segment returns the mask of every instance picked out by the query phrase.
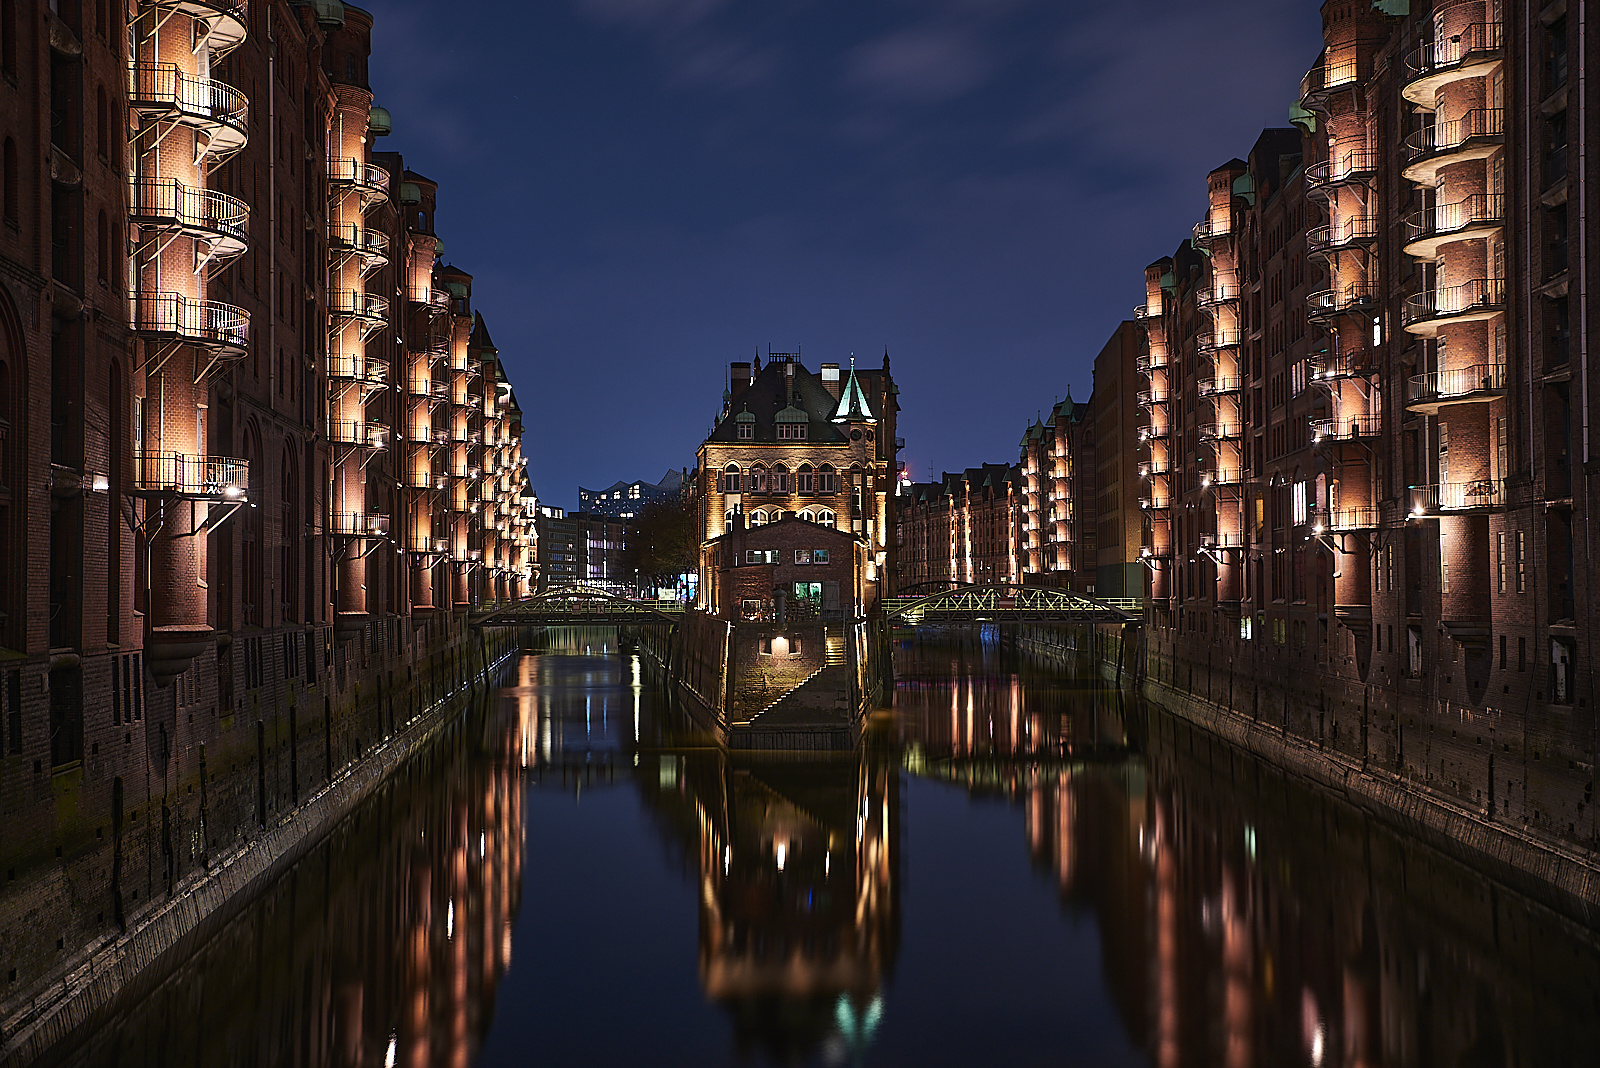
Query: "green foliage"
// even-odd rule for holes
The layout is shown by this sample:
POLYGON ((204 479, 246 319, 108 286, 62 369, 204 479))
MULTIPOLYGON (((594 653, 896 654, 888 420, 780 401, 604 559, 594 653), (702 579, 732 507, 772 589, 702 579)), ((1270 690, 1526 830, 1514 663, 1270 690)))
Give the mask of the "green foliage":
POLYGON ((694 570, 697 565, 699 542, 693 509, 677 502, 648 505, 630 524, 626 547, 620 557, 619 577, 629 576, 637 569, 642 585, 656 586, 673 584, 678 576, 694 570))

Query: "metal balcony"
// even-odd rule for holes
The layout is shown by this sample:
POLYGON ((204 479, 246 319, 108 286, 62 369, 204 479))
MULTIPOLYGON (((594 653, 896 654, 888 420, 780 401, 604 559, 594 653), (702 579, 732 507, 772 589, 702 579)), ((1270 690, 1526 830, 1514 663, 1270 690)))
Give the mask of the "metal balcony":
POLYGON ((1248 479, 1243 465, 1232 465, 1219 468, 1203 476, 1203 488, 1220 487, 1235 487, 1243 485, 1248 479))
POLYGON ((353 447, 378 450, 387 447, 389 432, 384 424, 361 421, 330 421, 327 425, 327 437, 330 442, 353 447))
POLYGON ((1312 445, 1324 442, 1349 441, 1376 438, 1382 431, 1381 416, 1371 415, 1358 415, 1329 419, 1312 421, 1310 425, 1312 445))
POLYGON ((328 295, 328 309, 336 330, 352 322, 358 325, 363 337, 367 336, 386 325, 389 309, 387 298, 378 294, 346 289, 331 290, 328 295))
POLYGON ((1503 501, 1503 483, 1499 480, 1481 479, 1472 481, 1418 486, 1410 487, 1411 518, 1417 518, 1445 514, 1482 514, 1500 506, 1503 501))
POLYGON ((1506 364, 1497 364, 1481 364, 1466 368, 1438 371, 1416 376, 1410 379, 1406 406, 1408 410, 1432 415, 1445 406, 1485 402, 1504 396, 1506 384, 1506 364))
POLYGON ((1164 351, 1158 355, 1153 352, 1145 352, 1136 357, 1135 366, 1138 372, 1148 375, 1151 371, 1165 368, 1168 362, 1164 351))
POLYGON ((1474 109, 1455 119, 1434 124, 1414 132, 1404 140, 1404 155, 1407 163, 1402 176, 1415 183, 1431 187, 1437 185, 1437 174, 1443 167, 1487 157, 1504 141, 1504 109, 1474 109))
POLYGON ((1213 353, 1221 349, 1235 348, 1242 344, 1243 334, 1239 329, 1215 329, 1198 332, 1195 337, 1196 351, 1201 354, 1213 353))
POLYGON ((1202 441, 1220 441, 1235 440, 1241 438, 1243 434, 1243 426, 1241 422, 1233 421, 1215 421, 1198 425, 1197 430, 1199 436, 1202 441))
POLYGON ((1308 110, 1326 111, 1326 103, 1332 95, 1343 90, 1357 88, 1371 77, 1373 65, 1373 54, 1382 43, 1357 41, 1352 45, 1344 46, 1339 57, 1331 57, 1325 52, 1301 80, 1300 105, 1308 110))
POLYGON ((130 184, 130 221, 151 232, 182 235, 202 244, 206 251, 200 258, 202 262, 222 262, 238 256, 248 247, 250 208, 243 200, 214 190, 191 188, 172 178, 133 178, 130 184))
POLYGON ((1369 377, 1377 373, 1378 369, 1371 365, 1372 352, 1363 348, 1352 352, 1337 352, 1323 353, 1316 359, 1311 377, 1316 382, 1324 382, 1369 377))
POLYGON ((364 211, 389 197, 390 174, 385 168, 356 159, 347 158, 332 158, 327 161, 327 174, 330 185, 340 191, 352 190, 359 193, 364 211))
POLYGON ((1236 376, 1215 376, 1208 378, 1202 378, 1198 380, 1197 385, 1198 394, 1203 397, 1238 393, 1242 386, 1242 379, 1236 376))
POLYGON ((339 536, 370 537, 386 537, 390 530, 390 518, 387 514, 367 513, 334 513, 329 520, 329 533, 339 536))
POLYGON ((193 345, 210 350, 219 358, 243 358, 248 347, 249 313, 240 308, 220 302, 192 299, 178 293, 163 292, 149 293, 139 292, 133 296, 133 330, 147 339, 193 345))
POLYGON ((1169 402, 1169 392, 1165 389, 1147 389, 1136 393, 1136 399, 1138 404, 1143 407, 1150 407, 1156 405, 1163 405, 1169 402))
POLYGON ((1415 258, 1430 261, 1436 259, 1440 247, 1455 241, 1487 238, 1502 228, 1505 214, 1505 198, 1503 194, 1475 194, 1453 204, 1438 205, 1431 209, 1409 215, 1404 221, 1406 242, 1403 252, 1415 258))
POLYGON ((174 12, 189 16, 199 24, 194 35, 196 52, 203 46, 209 50, 212 59, 220 58, 245 40, 248 32, 247 15, 247 3, 243 0, 232 2, 228 0, 148 0, 148 5, 158 10, 174 12))
POLYGON ((140 496, 169 496, 203 500, 244 500, 249 485, 247 460, 226 457, 205 457, 174 453, 135 452, 133 456, 133 494, 140 496))
POLYGON ((1408 332, 1427 337, 1436 336, 1439 325, 1486 320, 1502 313, 1505 308, 1505 282, 1500 279, 1475 279, 1459 285, 1441 288, 1417 294, 1406 299, 1403 311, 1404 326, 1408 332))
POLYGON ((389 263, 388 253, 389 237, 383 231, 369 228, 353 223, 334 224, 329 231, 329 250, 337 257, 355 256, 359 261, 360 271, 364 275, 389 263))
POLYGON ((1312 514, 1311 530, 1313 534, 1354 532, 1378 529, 1379 523, 1379 514, 1376 508, 1340 508, 1331 511, 1324 509, 1315 510, 1312 514))
POLYGON ((133 112, 151 121, 176 123, 194 131, 203 143, 201 158, 216 161, 224 159, 241 149, 248 142, 248 99, 238 89, 215 80, 185 73, 174 64, 135 65, 131 70, 129 106, 133 112))
POLYGON ((1430 110, 1434 107, 1438 90, 1456 81, 1486 76, 1502 61, 1503 29, 1499 23, 1479 23, 1464 27, 1461 33, 1441 40, 1427 40, 1415 47, 1406 59, 1406 79, 1400 92, 1407 101, 1430 110))
POLYGON ((1142 440, 1149 441, 1166 440, 1170 435, 1170 426, 1164 423, 1141 427, 1138 434, 1142 440))
POLYGON ((383 361, 353 354, 330 354, 327 358, 327 374, 330 379, 357 382, 375 388, 384 386, 387 381, 387 366, 383 361))
POLYGON ((1241 290, 1235 276, 1228 275, 1220 278, 1214 276, 1208 285, 1196 289, 1194 300, 1197 308, 1210 309, 1224 305, 1237 303, 1240 298, 1241 290))
POLYGON ((1193 227, 1193 244, 1198 248, 1208 248, 1214 245, 1217 241, 1227 237, 1231 232, 1231 220, 1226 219, 1215 221, 1208 218, 1200 221, 1193 227))
POLYGON ((1202 551, 1233 550, 1244 548, 1246 543, 1243 533, 1227 532, 1229 533, 1200 533, 1199 538, 1199 546, 1202 551))
POLYGON ((1172 461, 1167 458, 1152 458, 1138 465, 1141 477, 1162 476, 1169 474, 1172 470, 1172 461))
POLYGON ((1365 215, 1361 216, 1347 216, 1334 223, 1314 228, 1307 233, 1307 248, 1309 254, 1324 259, 1333 254, 1343 251, 1369 248, 1377 241, 1379 234, 1379 222, 1376 216, 1365 215))
POLYGON ((1347 185, 1368 183, 1377 173, 1378 154, 1366 148, 1334 154, 1327 160, 1311 164, 1305 168, 1304 181, 1307 195, 1327 199, 1339 188, 1347 185))
POLYGON ((1158 309, 1154 314, 1147 303, 1136 306, 1133 310, 1134 320, 1141 323, 1149 321, 1153 317, 1159 317, 1160 313, 1158 309))
POLYGON ((1370 317, 1376 312, 1379 295, 1379 286, 1372 282, 1357 282, 1310 294, 1307 298, 1307 317, 1313 321, 1328 321, 1343 315, 1361 315, 1370 317))

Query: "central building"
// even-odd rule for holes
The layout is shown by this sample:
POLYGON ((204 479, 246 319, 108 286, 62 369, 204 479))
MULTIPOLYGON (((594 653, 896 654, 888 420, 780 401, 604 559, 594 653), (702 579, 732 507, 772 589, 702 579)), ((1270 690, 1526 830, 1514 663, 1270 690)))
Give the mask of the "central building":
POLYGON ((824 362, 815 375, 801 364, 799 354, 769 353, 767 362, 733 362, 717 425, 698 451, 701 609, 728 619, 740 618, 746 597, 733 604, 722 592, 718 571, 744 563, 724 560, 721 551, 724 536, 791 519, 815 523, 855 537, 862 547, 856 615, 875 608, 895 567, 892 544, 897 395, 886 354, 881 369, 863 370, 824 362))

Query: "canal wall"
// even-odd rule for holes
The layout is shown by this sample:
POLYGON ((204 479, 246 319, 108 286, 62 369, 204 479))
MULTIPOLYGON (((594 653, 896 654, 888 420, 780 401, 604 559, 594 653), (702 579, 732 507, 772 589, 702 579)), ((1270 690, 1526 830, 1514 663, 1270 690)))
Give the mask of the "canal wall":
MULTIPOLYGON (((0 1047, 5 1063, 25 1063, 102 1006, 146 967, 198 929, 234 913, 251 894, 306 851, 428 738, 517 652, 516 634, 471 630, 465 615, 447 615, 415 625, 400 619, 375 620, 347 638, 321 627, 307 633, 304 659, 270 656, 241 699, 223 716, 214 706, 185 710, 179 686, 147 693, 146 733, 154 737, 140 780, 114 779, 108 812, 86 805, 57 805, 54 856, 31 855, 21 835, 6 838, 6 893, 0 901, 0 957, 8 977, 0 1007, 0 1047)), ((79 795, 58 790, 58 800, 79 795)))
POLYGON ((860 738, 864 718, 883 698, 890 654, 888 626, 876 620, 805 621, 781 625, 769 623, 735 623, 689 609, 678 626, 625 628, 621 635, 664 673, 676 698, 728 748, 782 751, 837 751, 853 749, 860 738))

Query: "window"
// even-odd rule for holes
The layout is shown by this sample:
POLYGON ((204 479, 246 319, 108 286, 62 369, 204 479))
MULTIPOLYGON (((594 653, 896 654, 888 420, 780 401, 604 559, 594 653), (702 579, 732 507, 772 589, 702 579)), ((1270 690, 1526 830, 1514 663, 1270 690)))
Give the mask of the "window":
POLYGON ((737 437, 741 440, 753 440, 754 434, 754 424, 748 421, 744 421, 737 424, 737 437))
POLYGON ((836 520, 836 515, 833 511, 824 509, 819 512, 817 521, 823 525, 831 526, 835 524, 836 520))
POLYGON ((810 494, 814 492, 814 476, 812 467, 808 464, 802 464, 797 472, 796 487, 797 491, 802 494, 810 494))
POLYGON ((814 512, 809 509, 805 509, 798 513, 798 518, 807 522, 815 522, 816 517, 814 512))
POLYGON ((830 561, 830 550, 826 549, 813 549, 811 552, 811 561, 815 564, 828 564, 830 561))
POLYGON ((740 471, 737 465, 729 465, 724 469, 722 491, 728 494, 738 494, 741 488, 740 471))
POLYGON ((808 549, 796 549, 794 552, 795 557, 794 561, 796 565, 809 565, 812 561, 812 551, 808 549))
POLYGON ((1448 546, 1449 539, 1447 535, 1440 533, 1439 538, 1440 593, 1450 593, 1450 566, 1448 546))
MULTIPOLYGON (((741 615, 746 620, 760 620, 764 614, 764 602, 758 599, 743 599, 741 606, 741 615)), ((763 638, 763 642, 769 641, 763 638)))
POLYGON ((766 564, 778 564, 778 550, 769 550, 747 549, 745 563, 749 565, 766 564))
POLYGON ((1515 593, 1522 594, 1526 589, 1526 558, 1525 554, 1526 542, 1526 535, 1524 531, 1516 531, 1514 562, 1515 568, 1515 593))
POLYGON ((837 475, 831 467, 825 465, 819 469, 817 491, 822 494, 831 494, 837 492, 837 475))
POLYGON ((765 493, 767 489, 767 474, 765 469, 758 465, 751 470, 750 477, 750 492, 755 493, 765 493))
POLYGON ((6 137, 3 148, 3 209, 5 222, 15 225, 19 224, 19 202, 20 196, 16 145, 13 139, 6 137))
POLYGON ((777 437, 781 440, 806 440, 808 426, 804 423, 778 423, 777 428, 777 437))
POLYGON ((724 532, 731 532, 735 527, 737 515, 737 510, 729 510, 725 513, 724 532))
MULTIPOLYGON (((1496 534, 1496 543, 1495 552, 1497 579, 1496 584, 1498 593, 1505 593, 1507 573, 1505 554, 1505 535, 1502 531, 1496 534)), ((1502 637, 1502 661, 1504 660, 1503 649, 1504 640, 1502 637)))
POLYGON ((780 494, 789 494, 789 474, 787 469, 784 465, 780 464, 774 467, 771 473, 770 488, 772 492, 780 494))
POLYGON ((768 517, 766 512, 759 509, 751 513, 750 520, 751 527, 765 526, 768 521, 768 517))

